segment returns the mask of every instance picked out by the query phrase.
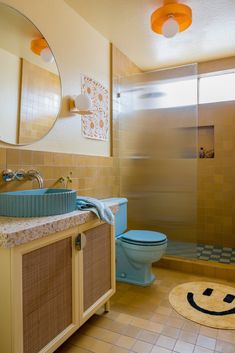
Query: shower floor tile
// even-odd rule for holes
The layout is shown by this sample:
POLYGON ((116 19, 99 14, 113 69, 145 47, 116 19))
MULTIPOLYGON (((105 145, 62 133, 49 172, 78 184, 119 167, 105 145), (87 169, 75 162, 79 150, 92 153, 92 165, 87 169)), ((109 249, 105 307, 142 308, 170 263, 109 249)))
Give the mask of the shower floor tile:
POLYGON ((180 256, 193 259, 197 258, 201 260, 230 264, 235 264, 235 248, 221 247, 211 245, 207 244, 201 244, 182 242, 173 241, 169 241, 168 244, 167 255, 180 256))
POLYGON ((198 244, 197 247, 197 258, 200 259, 222 263, 228 263, 235 264, 235 255, 234 257, 235 252, 235 248, 231 248, 223 247, 219 248, 218 246, 214 246, 208 245, 198 244))

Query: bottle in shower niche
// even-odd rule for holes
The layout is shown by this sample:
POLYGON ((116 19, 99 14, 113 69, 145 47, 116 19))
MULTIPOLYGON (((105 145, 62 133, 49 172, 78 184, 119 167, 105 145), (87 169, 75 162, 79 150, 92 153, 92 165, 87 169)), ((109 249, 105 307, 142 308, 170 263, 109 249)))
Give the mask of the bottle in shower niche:
POLYGON ((205 152, 203 147, 200 147, 199 156, 199 158, 205 158, 205 152))

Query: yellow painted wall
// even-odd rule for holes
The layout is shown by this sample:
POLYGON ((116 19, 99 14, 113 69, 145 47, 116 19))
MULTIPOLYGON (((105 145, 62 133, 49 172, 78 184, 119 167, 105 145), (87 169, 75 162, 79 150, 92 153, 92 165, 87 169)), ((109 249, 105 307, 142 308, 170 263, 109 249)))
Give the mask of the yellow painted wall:
POLYGON ((55 56, 59 69, 61 75, 63 95, 63 102, 61 114, 54 127, 48 135, 40 141, 24 148, 31 150, 48 151, 92 155, 109 156, 109 141, 101 141, 86 139, 81 135, 81 121, 80 116, 71 115, 68 110, 68 96, 75 95, 80 93, 80 74, 86 74, 99 81, 107 87, 109 86, 109 42, 72 9, 62 0, 4 0, 3 2, 17 9, 28 17, 39 29, 46 38, 55 56))

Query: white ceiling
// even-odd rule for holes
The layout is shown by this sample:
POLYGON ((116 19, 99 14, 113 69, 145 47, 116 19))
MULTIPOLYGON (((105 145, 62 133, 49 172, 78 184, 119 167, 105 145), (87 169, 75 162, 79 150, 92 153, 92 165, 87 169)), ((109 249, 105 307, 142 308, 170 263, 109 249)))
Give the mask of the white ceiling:
POLYGON ((191 27, 185 31, 170 39, 165 38, 152 32, 150 28, 150 17, 152 12, 164 2, 160 0, 65 0, 65 2, 81 15, 88 22, 114 44, 143 70, 147 70, 196 62, 205 61, 218 58, 231 56, 235 55, 235 0, 182 0, 181 2, 191 6, 193 13, 193 23, 191 27))

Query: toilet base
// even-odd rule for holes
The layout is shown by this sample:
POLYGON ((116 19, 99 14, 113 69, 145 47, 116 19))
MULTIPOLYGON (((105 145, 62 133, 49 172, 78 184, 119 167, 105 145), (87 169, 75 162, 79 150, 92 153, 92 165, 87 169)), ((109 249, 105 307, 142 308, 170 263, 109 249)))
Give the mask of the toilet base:
POLYGON ((138 279, 128 278, 128 276, 124 277, 118 276, 116 276, 116 280, 119 282, 128 283, 145 287, 148 286, 149 286, 155 281, 156 277, 151 271, 150 276, 147 277, 149 278, 140 278, 138 279))
POLYGON ((125 251, 121 245, 120 241, 116 240, 116 281, 123 282, 143 286, 147 286, 151 285, 154 281, 156 277, 152 272, 152 263, 138 263, 131 261, 126 255, 125 251))

